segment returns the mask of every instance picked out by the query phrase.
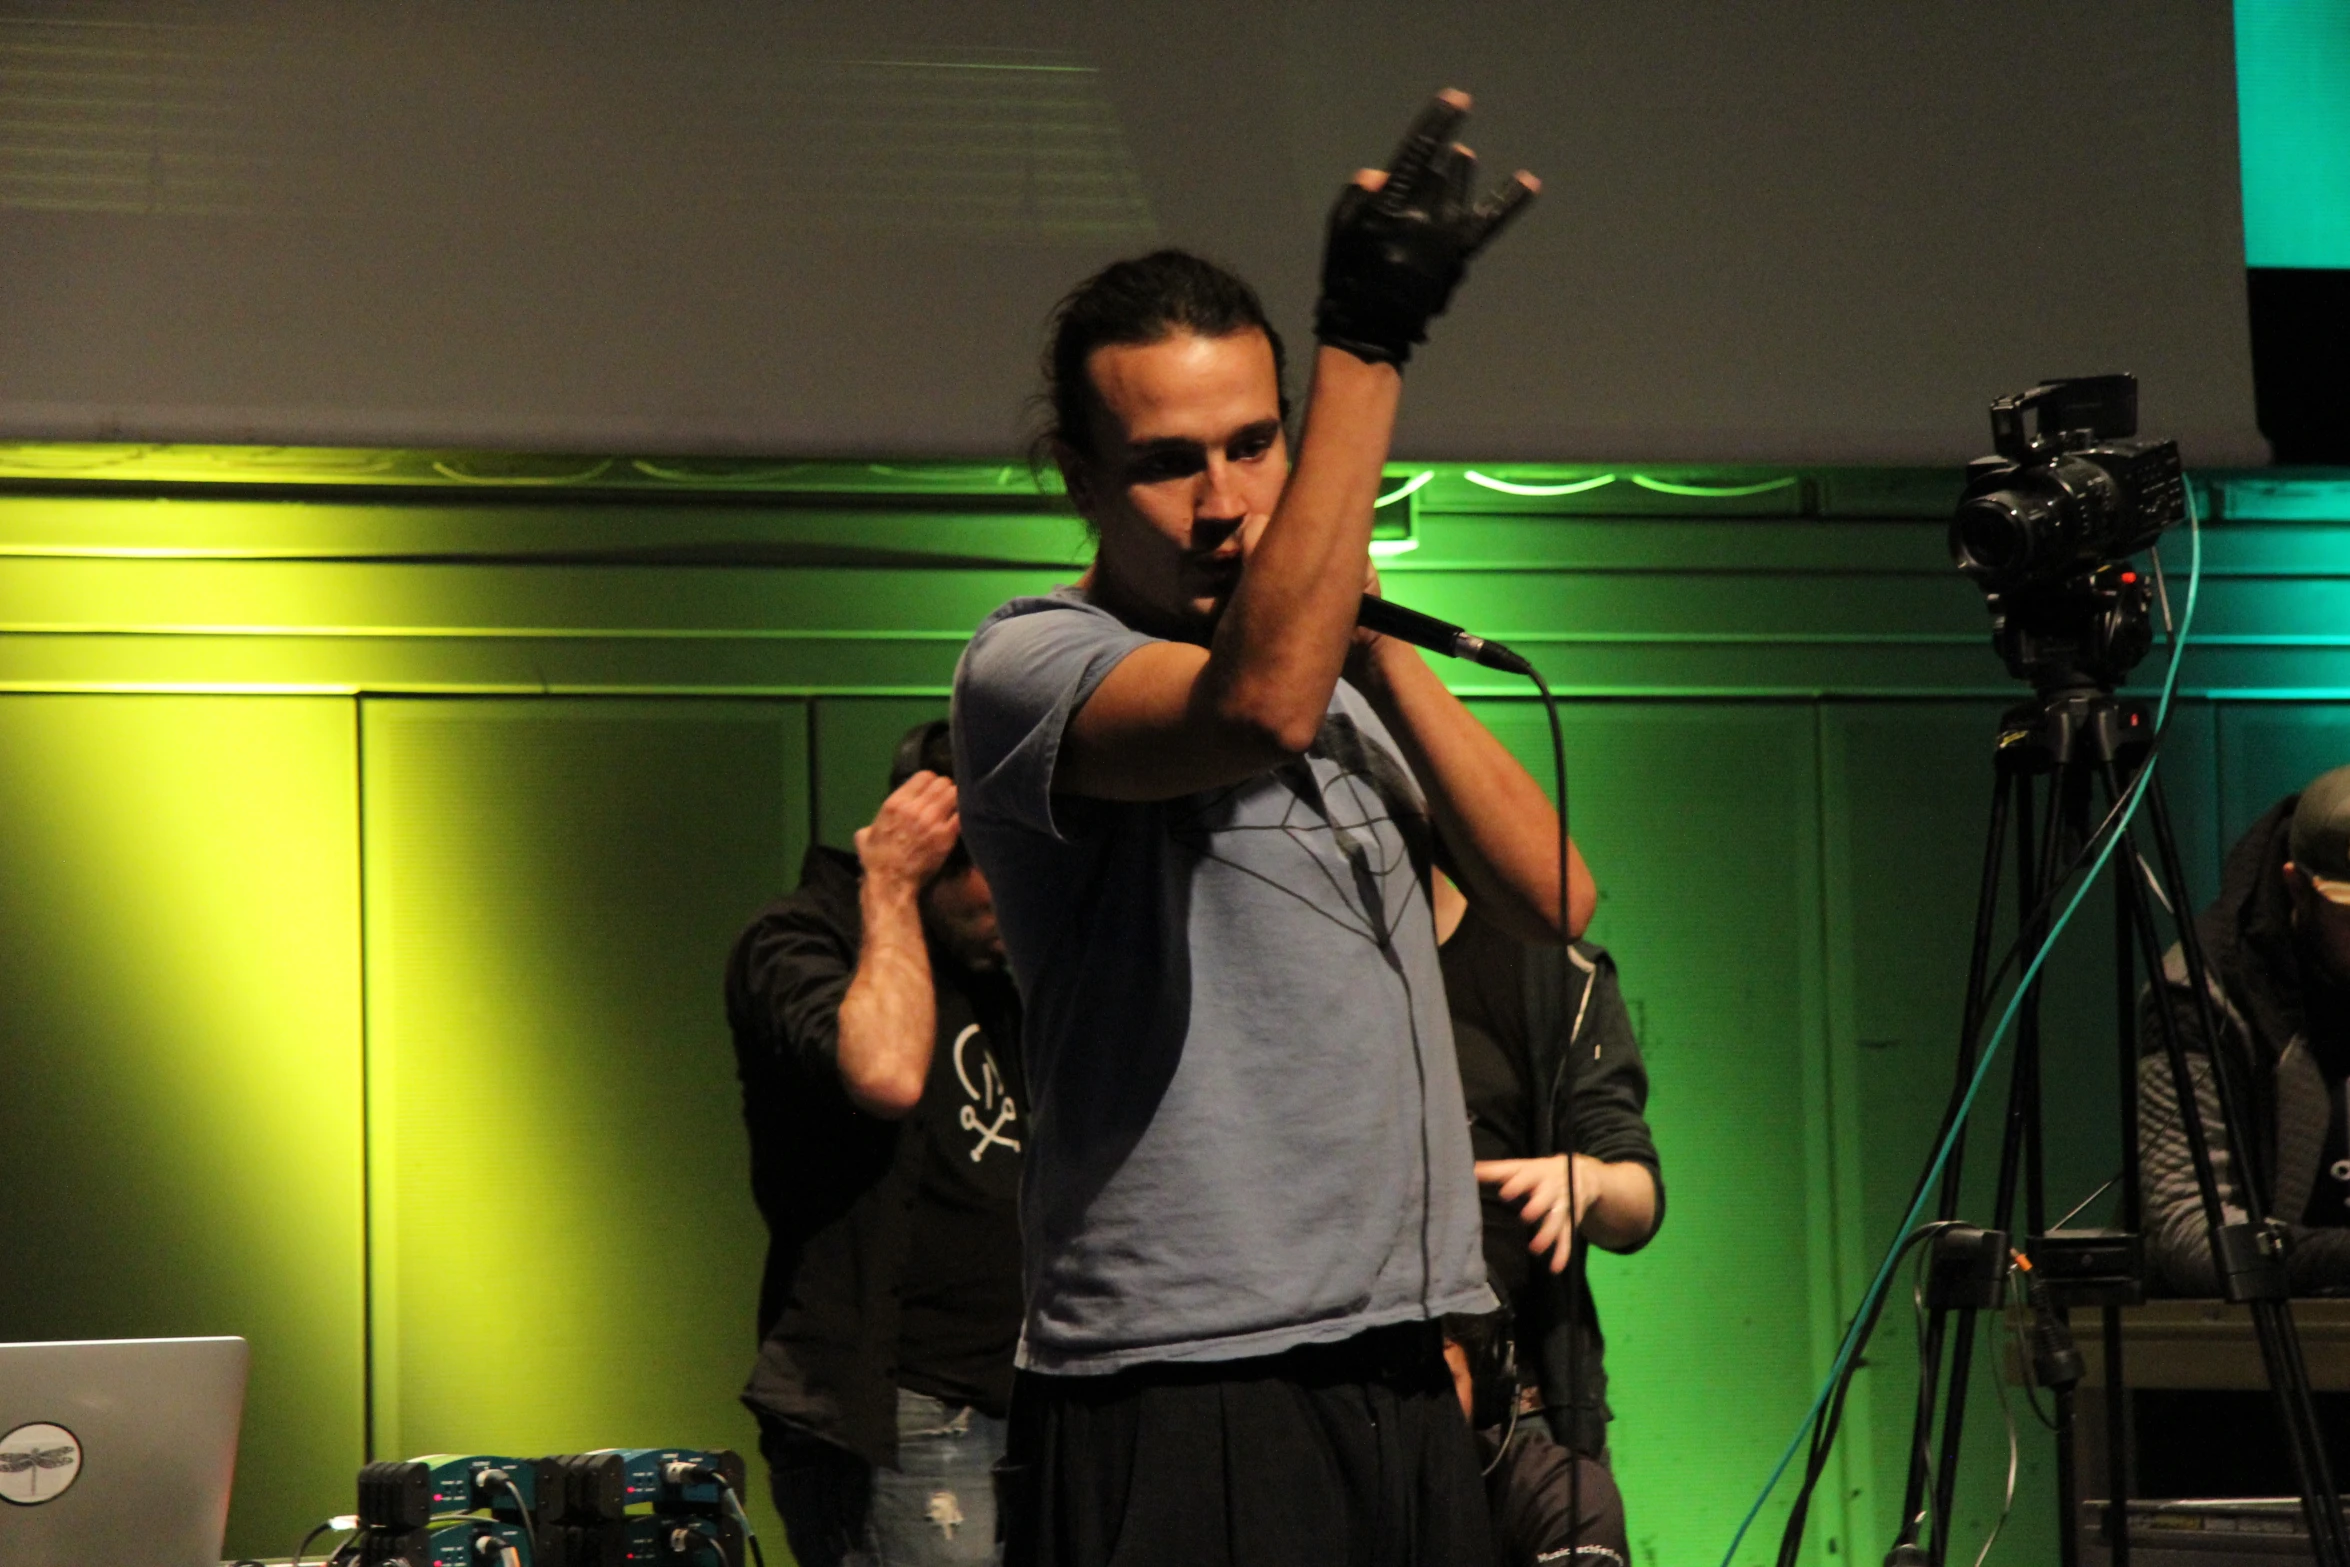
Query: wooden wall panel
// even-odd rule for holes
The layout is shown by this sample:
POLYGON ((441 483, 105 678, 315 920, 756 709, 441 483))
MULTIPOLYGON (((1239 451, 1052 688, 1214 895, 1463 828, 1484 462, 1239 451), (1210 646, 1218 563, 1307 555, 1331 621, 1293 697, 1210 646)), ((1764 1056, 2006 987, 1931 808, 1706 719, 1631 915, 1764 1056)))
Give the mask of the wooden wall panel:
POLYGON ((755 1427, 736 1399, 755 1351, 754 1308, 766 1238, 749 1195, 747 1150, 720 983, 734 935, 771 894, 791 885, 806 832, 805 716, 799 703, 677 700, 656 703, 560 699, 369 701, 364 712, 370 1070, 375 1452, 545 1453, 642 1444, 756 1448, 755 1427))
POLYGON ((356 706, 346 698, 0 696, 0 1340, 241 1335, 251 1342, 250 1381, 228 1551, 282 1558, 315 1520, 348 1505, 364 1441, 364 1243, 356 706))

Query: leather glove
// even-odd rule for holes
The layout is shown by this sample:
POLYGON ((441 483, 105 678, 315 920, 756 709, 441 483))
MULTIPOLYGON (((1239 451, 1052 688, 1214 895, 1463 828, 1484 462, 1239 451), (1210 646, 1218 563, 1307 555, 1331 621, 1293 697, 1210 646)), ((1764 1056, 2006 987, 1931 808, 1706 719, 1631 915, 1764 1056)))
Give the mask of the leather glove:
POLYGON ((1415 120, 1376 191, 1352 182, 1342 191, 1331 213, 1315 320, 1316 338, 1372 363, 1406 364, 1414 344, 1425 341, 1427 321, 1445 310, 1467 264, 1534 197, 1540 183, 1523 171, 1483 200, 1472 200, 1475 157, 1452 138, 1467 116, 1469 100, 1464 93, 1441 93, 1415 120))

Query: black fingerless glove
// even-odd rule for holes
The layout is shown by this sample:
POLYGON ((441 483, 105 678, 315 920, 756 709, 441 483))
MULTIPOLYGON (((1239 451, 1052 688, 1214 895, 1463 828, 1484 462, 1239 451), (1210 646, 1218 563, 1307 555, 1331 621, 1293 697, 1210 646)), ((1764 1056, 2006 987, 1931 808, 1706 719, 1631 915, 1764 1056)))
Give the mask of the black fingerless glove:
POLYGON ((1466 106, 1441 96, 1415 121, 1388 172, 1386 183, 1376 193, 1351 183, 1342 191, 1330 217, 1315 324, 1317 339, 1371 363, 1406 364, 1413 346, 1425 340, 1427 321, 1444 311, 1468 261, 1534 196, 1534 182, 1522 173, 1483 202, 1471 200, 1474 158, 1450 138, 1466 117, 1466 106))

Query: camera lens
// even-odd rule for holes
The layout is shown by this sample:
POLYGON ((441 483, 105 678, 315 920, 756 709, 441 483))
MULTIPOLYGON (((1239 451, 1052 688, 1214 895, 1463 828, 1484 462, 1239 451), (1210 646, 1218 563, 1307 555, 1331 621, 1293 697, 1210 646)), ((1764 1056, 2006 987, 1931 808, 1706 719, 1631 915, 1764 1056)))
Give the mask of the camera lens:
POLYGON ((2048 522, 2057 508, 2048 498, 2013 489, 1994 491, 1968 499, 1956 512, 1951 537, 1958 565, 1965 571, 1996 575, 2010 574, 2025 565, 2031 557, 2036 532, 2048 522))

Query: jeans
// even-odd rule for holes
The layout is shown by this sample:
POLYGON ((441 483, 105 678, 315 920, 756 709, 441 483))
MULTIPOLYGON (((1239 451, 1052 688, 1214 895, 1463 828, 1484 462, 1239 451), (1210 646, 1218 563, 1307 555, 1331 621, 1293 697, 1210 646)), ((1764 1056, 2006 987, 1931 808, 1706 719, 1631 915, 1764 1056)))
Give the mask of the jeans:
POLYGON ((971 1409, 902 1389, 898 1391, 898 1468, 877 1468, 831 1443, 779 1423, 768 1423, 761 1442, 789 1542, 800 1567, 991 1567, 997 1560, 993 1466, 1004 1450, 1005 1423, 971 1409))

